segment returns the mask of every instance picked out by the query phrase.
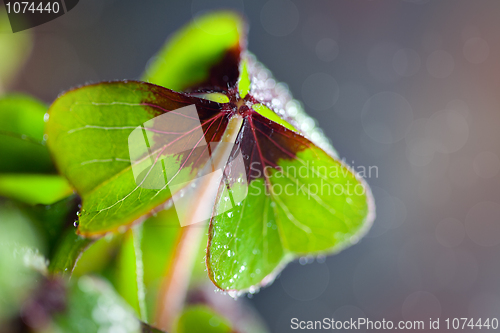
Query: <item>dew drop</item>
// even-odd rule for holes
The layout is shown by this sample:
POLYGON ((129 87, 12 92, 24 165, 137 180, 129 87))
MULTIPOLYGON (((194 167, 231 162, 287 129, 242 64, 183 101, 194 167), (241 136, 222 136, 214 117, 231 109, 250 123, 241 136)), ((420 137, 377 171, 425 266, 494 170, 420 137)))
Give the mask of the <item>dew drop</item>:
POLYGON ((232 212, 228 212, 227 216, 230 218, 234 215, 233 214, 232 212))
POLYGON ((78 221, 74 221, 73 225, 75 228, 79 226, 79 222, 78 221))

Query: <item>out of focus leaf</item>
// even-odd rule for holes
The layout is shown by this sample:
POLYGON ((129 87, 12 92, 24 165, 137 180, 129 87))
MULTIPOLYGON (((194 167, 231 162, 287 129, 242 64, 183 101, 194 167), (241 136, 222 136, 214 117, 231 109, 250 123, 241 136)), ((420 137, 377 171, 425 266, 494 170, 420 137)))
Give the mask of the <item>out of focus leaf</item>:
POLYGON ((214 293, 212 284, 206 283, 193 288, 189 292, 186 302, 187 306, 200 305, 206 306, 216 313, 222 314, 227 321, 231 323, 233 330, 242 333, 265 333, 269 331, 259 314, 246 299, 239 299, 236 303, 233 298, 229 298, 220 293, 214 293))
POLYGON ((3 9, 0 12, 0 94, 2 91, 2 87, 5 89, 14 76, 19 70, 29 56, 32 48, 32 36, 30 30, 17 33, 13 33, 9 23, 9 20, 6 13, 3 9))
MULTIPOLYGON (((0 98, 0 173, 39 173, 56 172, 44 142, 44 116, 47 111, 47 106, 39 101, 31 97, 19 94, 5 96, 0 98)), ((0 46, 0 54, 4 48, 0 46)))
POLYGON ((45 271, 45 259, 39 254, 38 249, 44 247, 36 231, 32 226, 28 218, 16 207, 8 203, 0 203, 0 311, 0 320, 5 318, 15 313, 23 301, 35 287, 36 279, 39 271, 45 271))
POLYGON ((142 323, 142 333, 167 333, 163 331, 161 331, 151 326, 144 323, 142 323))
POLYGON ((53 274, 70 275, 73 271, 78 260, 87 247, 92 243, 91 239, 84 238, 76 234, 76 229, 68 229, 60 238, 59 243, 54 251, 54 255, 51 259, 49 267, 49 271, 53 274))
POLYGON ((52 258, 58 245, 63 240, 63 235, 68 228, 74 229, 73 225, 80 200, 76 195, 72 195, 50 205, 31 205, 19 203, 18 206, 23 210, 26 215, 30 217, 32 222, 38 226, 40 231, 43 235, 47 245, 47 249, 46 253, 48 258, 52 258))
POLYGON ((115 261, 119 253, 120 247, 123 241, 123 234, 114 234, 99 239, 94 242, 87 248, 78 261, 72 275, 77 277, 89 274, 98 274, 108 278, 108 274, 114 274, 112 262, 115 261))
POLYGON ((136 311, 138 315, 144 316, 143 320, 148 323, 154 323, 160 289, 163 281, 167 274, 172 257, 180 232, 180 225, 174 209, 167 209, 147 219, 142 225, 135 227, 124 235, 114 270, 112 280, 118 292, 136 311))
POLYGON ((42 204, 46 205, 54 203, 72 194, 73 190, 65 178, 57 175, 23 174, 0 174, 0 196, 2 196, 13 199, 33 205, 38 204, 42 204))
POLYGON ((117 291, 123 298, 135 311, 136 315, 143 321, 148 322, 147 318, 148 314, 145 299, 145 291, 142 255, 140 248, 142 225, 138 225, 125 233, 120 253, 117 260, 117 267, 113 281, 117 291))
POLYGON ((198 17, 177 32, 166 44, 148 67, 142 79, 145 81, 160 85, 173 90, 180 91, 196 87, 225 90, 234 85, 238 77, 238 69, 241 50, 246 46, 246 25, 241 16, 233 12, 223 11, 212 13, 198 17))
POLYGON ((227 333, 234 332, 231 326, 231 323, 214 311, 208 307, 200 305, 194 305, 196 306, 191 306, 185 309, 179 318, 172 333, 227 333))
POLYGON ((119 297, 109 284, 102 280, 85 276, 78 279, 72 280, 69 286, 66 309, 64 312, 56 314, 53 319, 53 324, 56 333, 91 333, 112 332, 135 333, 141 332, 140 324, 130 307, 119 297))
POLYGON ((51 204, 71 194, 73 190, 63 177, 46 173, 54 173, 55 169, 44 141, 44 117, 47 111, 47 106, 34 98, 20 94, 6 95, 0 98, 0 195, 9 198, 30 204, 51 204))

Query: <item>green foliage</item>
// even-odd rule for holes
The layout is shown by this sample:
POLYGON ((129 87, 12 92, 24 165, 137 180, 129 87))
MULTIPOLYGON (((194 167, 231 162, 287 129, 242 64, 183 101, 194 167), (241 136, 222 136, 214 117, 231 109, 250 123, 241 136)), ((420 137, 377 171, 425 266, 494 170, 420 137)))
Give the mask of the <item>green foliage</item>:
MULTIPOLYGON (((270 281, 285 263, 297 256, 335 252, 356 241, 366 230, 372 219, 371 197, 366 184, 332 156, 326 153, 268 107, 265 102, 255 103, 252 99, 251 80, 255 79, 249 71, 248 59, 236 64, 229 62, 223 67, 225 73, 241 72, 240 78, 231 83, 240 90, 235 94, 231 87, 217 93, 227 96, 227 101, 245 97, 246 105, 252 104, 236 131, 238 151, 233 151, 234 159, 239 152, 243 157, 243 166, 233 163, 227 166, 210 228, 207 252, 207 264, 210 278, 220 288, 226 290, 252 290, 270 281)), ((181 153, 171 153, 169 149, 172 142, 183 139, 186 147, 191 147, 187 138, 195 126, 172 113, 170 128, 162 128, 163 133, 176 133, 175 141, 155 132, 154 121, 176 109, 192 104, 197 105, 202 125, 230 117, 240 117, 240 104, 208 102, 206 95, 176 93, 168 89, 137 82, 116 82, 87 86, 66 93, 51 106, 47 128, 48 142, 59 170, 67 177, 83 198, 83 206, 77 231, 84 236, 98 236, 132 224, 153 210, 157 211, 173 194, 167 185, 160 189, 148 189, 135 182, 129 158, 130 133, 140 126, 152 132, 150 153, 132 164, 144 164, 144 169, 150 169, 145 177, 166 177, 173 173, 177 183, 188 183, 204 166, 208 159, 197 158, 195 163, 188 158, 196 154, 194 149, 181 153), (155 163, 147 165, 151 160, 162 161, 163 168, 155 173, 155 163), (184 122, 184 132, 178 129, 184 122)), ((209 57, 202 63, 198 57, 206 56, 203 50, 225 52, 238 35, 223 34, 217 44, 209 38, 220 35, 217 31, 241 24, 237 15, 222 13, 196 20, 177 35, 159 58, 171 64, 183 63, 169 68, 194 68, 201 64, 213 74, 220 67, 209 57), (195 58, 179 55, 192 50, 194 44, 201 50, 195 58), (208 40, 207 44, 199 44, 200 40, 208 40)), ((143 256, 136 236, 129 232, 119 257, 120 266, 119 291, 143 317, 147 311, 140 309, 141 288, 136 282, 138 256, 143 256)), ((163 66, 153 71, 156 83, 168 84, 160 79, 187 78, 191 76, 165 72, 163 66)), ((218 132, 225 132, 226 120, 219 123, 218 132)), ((205 134, 207 141, 218 141, 222 135, 209 137, 205 134)), ((194 80, 182 85, 192 87, 194 80)), ((206 134, 210 126, 206 125, 203 129, 206 134)), ((142 226, 134 229, 142 233, 142 226)))
POLYGON ((178 333, 205 332, 203 333, 228 333, 233 332, 231 325, 227 320, 206 306, 197 305, 186 308, 178 320, 175 328, 173 332, 178 333))
POLYGON ((12 94, 0 97, 0 156, 9 157, 0 159, 0 195, 33 205, 38 204, 51 204, 64 198, 72 193, 72 189, 64 178, 55 174, 55 169, 44 141, 44 117, 47 111, 47 106, 41 102, 31 97, 19 94, 12 94))
MULTIPOLYGON (((240 64, 240 75, 237 83, 238 85, 238 90, 241 98, 245 98, 249 92, 250 90, 251 85, 251 81, 248 70, 248 61, 246 60, 242 60, 240 64)), ((270 113, 274 114, 274 111, 270 113)))
MULTIPOLYGON (((172 204, 173 198, 188 197, 191 201, 185 210, 189 213, 204 204, 213 210, 206 238, 195 240, 194 250, 202 243, 193 275, 207 274, 201 262, 204 255, 209 277, 218 288, 235 293, 254 292, 271 281, 289 261, 300 256, 336 253, 362 237, 374 219, 374 208, 369 187, 314 136, 300 131, 295 117, 273 109, 272 103, 256 90, 259 82, 246 49, 246 26, 240 16, 231 12, 219 12, 199 17, 175 34, 154 59, 142 78, 152 83, 133 81, 107 82, 84 86, 61 95, 49 108, 34 99, 19 95, 0 98, 0 154, 9 158, 0 160, 0 195, 18 203, 1 212, 12 223, 0 226, 0 258, 11 258, 0 263, 1 271, 19 271, 16 280, 0 272, 0 299, 0 311, 14 303, 13 312, 19 309, 28 291, 38 286, 33 275, 74 276, 68 286, 67 309, 52 317, 55 332, 95 332, 114 329, 125 332, 156 331, 153 327, 140 326, 134 316, 149 324, 155 322, 164 283, 179 250, 181 227, 186 222, 172 204), (43 264, 37 273, 29 273, 11 252, 17 239, 26 248, 40 248, 50 261, 48 269, 43 264), (222 165, 223 172, 216 199, 199 202, 194 199, 210 190, 197 178, 217 167, 214 160, 229 156, 229 162, 222 165), (199 120, 177 111, 195 104, 199 120), (42 231, 21 241, 22 229, 42 231), (141 140, 147 143, 147 151, 136 154, 141 140), (81 207, 74 229, 72 224, 80 197, 81 207), (104 276, 111 284, 91 278, 88 274, 104 276), (199 143, 204 140, 216 144, 209 149, 199 143), (169 186, 172 181, 185 187, 169 186), (151 186, 162 181, 162 188, 151 186)), ((207 306, 188 306, 173 327, 173 332, 233 332, 233 325, 207 306)))
POLYGON ((45 260, 39 253, 38 248, 44 249, 43 243, 40 239, 36 229, 32 226, 28 217, 14 205, 8 203, 0 204, 0 303, 0 320, 4 319, 12 314, 16 313, 24 300, 28 297, 32 290, 38 274, 37 270, 43 271, 45 268, 45 260))
MULTIPOLYGON (((50 116, 46 131, 48 136, 47 142, 59 170, 71 183, 82 197, 83 205, 79 221, 79 233, 85 236, 96 236, 115 231, 121 226, 129 225, 169 199, 172 194, 169 187, 158 189, 147 189, 136 184, 129 155, 129 136, 135 128, 151 120, 166 110, 174 110, 195 103, 201 109, 207 109, 202 122, 225 122, 224 118, 212 111, 218 104, 210 101, 188 97, 160 87, 138 82, 115 82, 88 86, 71 91, 59 98, 49 109, 50 116)), ((196 124, 187 123, 185 130, 188 134, 178 134, 176 146, 168 147, 156 144, 148 155, 141 157, 133 167, 145 169, 149 168, 151 160, 163 159, 168 174, 180 170, 175 180, 179 183, 189 181, 204 164, 208 157, 191 158, 188 163, 180 169, 182 153, 170 153, 171 148, 189 144, 193 139, 188 133, 196 124)), ((144 182, 157 177, 164 178, 161 174, 150 172, 144 182)), ((179 124, 171 122, 169 131, 177 131, 179 124)), ((182 121, 183 117, 175 115, 173 120, 182 121)), ((151 135, 158 134, 146 128, 151 135)))
POLYGON ((244 43, 246 26, 238 14, 231 12, 218 12, 213 14, 199 17, 176 33, 161 50, 147 69, 142 79, 147 82, 157 84, 173 90, 180 91, 202 83, 210 78, 213 67, 225 59, 226 53, 241 47, 240 43, 244 43))
POLYGON ((76 234, 75 229, 69 229, 61 235, 56 248, 55 253, 50 262, 49 269, 51 273, 67 275, 67 276, 71 275, 78 260, 87 247, 92 243, 91 239, 84 238, 76 234))
POLYGON ((0 97, 0 156, 9 156, 9 158, 4 158, 0 159, 0 173, 24 173, 29 172, 44 173, 56 171, 50 158, 49 153, 44 144, 44 115, 47 110, 47 106, 31 97, 17 94, 0 97))
POLYGON ((317 148, 312 147, 296 153, 297 159, 281 159, 276 162, 282 167, 281 171, 273 169, 267 177, 254 180, 244 189, 249 193, 241 204, 227 211, 224 206, 235 193, 243 190, 240 186, 235 186, 229 190, 225 189, 219 200, 219 209, 226 212, 217 216, 212 220, 209 239, 207 264, 212 281, 219 287, 226 290, 249 290, 254 293, 261 284, 265 284, 272 280, 281 267, 296 256, 335 252, 356 241, 357 235, 363 232, 367 225, 369 210, 367 195, 354 193, 354 186, 361 184, 347 168, 317 148), (319 191, 323 187, 325 191, 319 191))
POLYGON ((68 289, 66 310, 61 313, 57 313, 53 319, 54 332, 59 333, 64 333, 68 332, 77 333, 97 333, 105 331, 109 332, 116 331, 127 333, 137 333, 141 332, 140 323, 135 318, 131 309, 116 293, 109 284, 101 280, 85 276, 71 282, 68 289))
POLYGON ((63 199, 72 194, 73 190, 65 178, 57 175, 23 174, 0 174, 0 195, 6 197, 33 205, 40 204, 51 204, 63 199))

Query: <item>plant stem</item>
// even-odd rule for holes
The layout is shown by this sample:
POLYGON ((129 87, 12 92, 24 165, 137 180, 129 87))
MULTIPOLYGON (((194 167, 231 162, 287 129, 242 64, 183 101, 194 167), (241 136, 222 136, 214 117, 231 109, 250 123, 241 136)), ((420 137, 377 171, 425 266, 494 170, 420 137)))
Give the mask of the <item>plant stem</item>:
POLYGON ((206 230, 206 225, 200 223, 180 228, 180 233, 174 253, 168 269, 168 274, 165 278, 161 287, 158 302, 155 321, 158 328, 167 331, 171 330, 175 320, 180 313, 183 307, 189 284, 191 274, 203 235, 206 230))
POLYGON ((177 211, 181 225, 180 234, 167 273, 160 290, 155 321, 159 329, 170 331, 175 320, 182 310, 189 284, 190 277, 203 235, 207 230, 206 223, 196 223, 202 220, 208 219, 212 214, 222 176, 235 141, 243 123, 243 118, 235 115, 229 122, 223 136, 220 141, 221 145, 211 154, 211 163, 207 163, 205 170, 206 176, 197 179, 195 188, 186 195, 175 201, 175 206, 181 208, 177 211))

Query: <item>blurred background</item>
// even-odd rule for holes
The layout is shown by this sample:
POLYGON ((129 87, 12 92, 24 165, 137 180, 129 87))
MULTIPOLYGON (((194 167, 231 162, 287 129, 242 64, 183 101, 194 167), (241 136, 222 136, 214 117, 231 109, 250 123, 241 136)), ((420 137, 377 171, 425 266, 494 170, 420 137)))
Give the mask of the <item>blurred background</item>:
POLYGON ((316 119, 341 156, 356 169, 374 167, 367 180, 373 189, 377 206, 377 218, 369 234, 357 245, 331 257, 314 259, 304 258, 289 265, 271 287, 263 289, 249 300, 262 316, 272 332, 289 332, 291 319, 320 320, 325 317, 340 319, 367 317, 373 320, 423 320, 461 317, 486 318, 500 317, 500 173, 500 19, 500 2, 495 0, 376 0, 342 1, 266 0, 184 1, 80 0, 79 4, 66 15, 34 29, 34 48, 24 68, 7 90, 31 93, 49 103, 65 90, 81 84, 106 80, 138 78, 151 58, 160 48, 169 35, 196 15, 211 9, 233 8, 245 13, 250 26, 249 50, 272 71, 277 80, 287 83, 295 98, 303 102, 307 112, 316 119))

